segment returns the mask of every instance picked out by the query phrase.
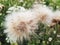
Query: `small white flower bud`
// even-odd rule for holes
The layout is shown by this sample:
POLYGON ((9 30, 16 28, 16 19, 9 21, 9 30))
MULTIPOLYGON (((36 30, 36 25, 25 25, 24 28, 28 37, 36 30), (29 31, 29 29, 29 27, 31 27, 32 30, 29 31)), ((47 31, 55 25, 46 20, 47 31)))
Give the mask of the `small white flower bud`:
POLYGON ((52 37, 50 37, 49 36, 48 41, 52 41, 52 37))
POLYGON ((20 2, 23 2, 25 0, 20 0, 20 2))
POLYGON ((56 34, 56 31, 53 31, 54 34, 56 34))

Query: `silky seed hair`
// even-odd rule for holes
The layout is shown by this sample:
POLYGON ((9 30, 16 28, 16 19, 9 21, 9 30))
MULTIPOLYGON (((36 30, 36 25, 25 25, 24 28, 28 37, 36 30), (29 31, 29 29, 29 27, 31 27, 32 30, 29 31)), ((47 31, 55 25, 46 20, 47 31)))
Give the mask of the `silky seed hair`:
POLYGON ((7 15, 5 19, 5 25, 4 25, 6 29, 5 28, 4 33, 8 34, 7 35, 7 39, 8 37, 10 42, 15 42, 21 40, 19 41, 23 42, 23 38, 26 39, 30 40, 28 39, 30 39, 30 35, 32 35, 34 33, 35 29, 39 28, 38 27, 36 18, 35 13, 30 11, 31 10, 25 10, 27 11, 22 12, 24 11, 20 12, 15 12, 15 11, 7 15))

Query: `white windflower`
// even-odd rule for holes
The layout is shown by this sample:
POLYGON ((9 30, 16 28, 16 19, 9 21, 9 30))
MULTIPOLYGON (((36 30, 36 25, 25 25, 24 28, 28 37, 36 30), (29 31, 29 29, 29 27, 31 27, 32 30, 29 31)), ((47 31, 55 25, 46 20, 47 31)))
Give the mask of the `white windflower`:
POLYGON ((35 20, 36 18, 37 17, 33 15, 36 13, 29 11, 31 10, 24 12, 12 12, 12 13, 7 15, 5 20, 5 24, 6 30, 5 28, 4 33, 8 33, 7 34, 8 39, 12 42, 21 41, 23 41, 23 37, 24 39, 28 39, 29 41, 30 37, 29 39, 30 35, 32 35, 34 32, 36 28, 37 30, 38 25, 37 27, 37 21, 35 20))
POLYGON ((52 41, 52 37, 50 37, 49 36, 48 41, 52 41))

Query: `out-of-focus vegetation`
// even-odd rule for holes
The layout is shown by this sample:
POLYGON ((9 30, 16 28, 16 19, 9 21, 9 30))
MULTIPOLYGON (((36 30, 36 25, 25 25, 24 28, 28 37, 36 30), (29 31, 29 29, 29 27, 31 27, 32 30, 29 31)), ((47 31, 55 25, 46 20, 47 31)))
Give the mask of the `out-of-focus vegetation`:
MULTIPOLYGON (((23 42, 23 45, 60 45, 60 25, 56 24, 53 28, 51 28, 42 24, 43 23, 39 23, 39 28, 37 32, 36 30, 36 34, 32 36, 31 40, 29 41, 27 41, 23 42)), ((35 0, 22 0, 24 1, 20 0, 21 1, 17 0, 0 0, 0 45, 18 45, 15 43, 16 44, 11 44, 6 41, 6 35, 3 33, 4 29, 3 22, 4 24, 4 19, 7 13, 5 12, 7 11, 9 7, 14 6, 18 6, 16 5, 22 6, 26 8, 30 8, 33 4, 35 0), (1 8, 1 6, 2 6, 2 7, 1 8)), ((55 9, 60 9, 60 0, 39 0, 39 2, 46 5, 51 7, 52 9, 57 10, 55 9)))

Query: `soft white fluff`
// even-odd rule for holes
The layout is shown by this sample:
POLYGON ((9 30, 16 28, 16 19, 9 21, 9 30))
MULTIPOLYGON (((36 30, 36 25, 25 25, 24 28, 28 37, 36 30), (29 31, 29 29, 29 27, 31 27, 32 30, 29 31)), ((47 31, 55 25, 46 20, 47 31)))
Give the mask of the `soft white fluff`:
POLYGON ((54 16, 53 12, 50 8, 45 5, 39 4, 34 4, 33 7, 32 7, 36 14, 37 18, 38 20, 39 18, 39 21, 50 26, 52 22, 53 16, 54 16))
MULTIPOLYGON (((3 32, 8 34, 7 35, 7 36, 11 42, 13 41, 14 42, 18 41, 20 38, 20 41, 23 41, 23 38, 28 39, 29 39, 29 35, 35 32, 34 31, 36 28, 37 30, 38 25, 37 27, 37 24, 39 21, 48 25, 52 24, 51 23, 51 20, 53 19, 51 19, 53 15, 52 11, 50 9, 44 5, 36 4, 37 5, 33 5, 32 9, 27 10, 23 10, 21 11, 17 9, 14 7, 9 8, 8 10, 13 10, 11 13, 6 16, 5 23, 6 30, 3 32), (15 9, 16 9, 16 10, 15 11, 15 9), (19 11, 16 11, 17 10, 19 11)), ((23 9, 24 9, 24 8, 23 7, 23 9)))
MULTIPOLYGON (((11 13, 6 16, 5 23, 6 31, 5 29, 4 33, 7 33, 7 38, 8 36, 9 40, 14 42, 19 41, 20 38, 20 41, 23 41, 23 38, 28 39, 29 39, 29 35, 33 33, 34 33, 35 29, 39 28, 38 27, 37 24, 38 22, 42 22, 44 24, 48 24, 46 25, 51 26, 53 22, 51 21, 55 18, 54 17, 59 17, 60 20, 60 15, 57 16, 56 13, 57 13, 56 11, 54 15, 53 12, 50 8, 45 5, 39 4, 34 4, 31 9, 28 10, 24 8, 20 8, 24 10, 20 10, 16 11, 13 7, 13 9, 12 13, 11 13)), ((10 7, 10 9, 11 9, 11 8, 10 7)), ((58 14, 59 14, 59 13, 58 12, 58 14)), ((57 19, 58 18, 56 18, 56 19, 57 19)))
POLYGON ((3 32, 8 34, 7 35, 7 36, 11 42, 14 42, 19 41, 20 38, 20 41, 23 41, 23 37, 25 39, 29 39, 29 36, 34 33, 34 30, 37 29, 37 21, 35 20, 36 18, 37 17, 33 15, 36 13, 29 11, 31 10, 27 11, 27 9, 24 13, 23 11, 21 12, 15 12, 15 11, 10 14, 7 15, 5 20, 5 24, 6 30, 3 32))
POLYGON ((60 10, 56 10, 54 13, 54 19, 59 20, 60 20, 60 10))

